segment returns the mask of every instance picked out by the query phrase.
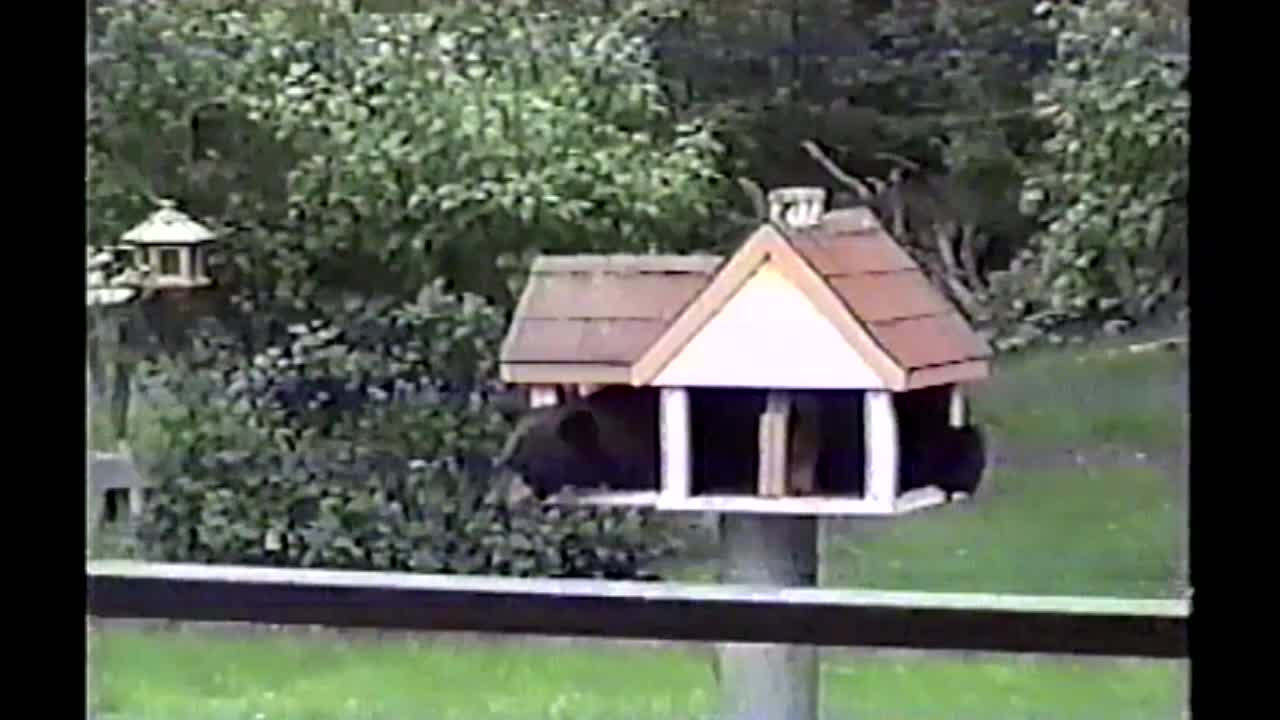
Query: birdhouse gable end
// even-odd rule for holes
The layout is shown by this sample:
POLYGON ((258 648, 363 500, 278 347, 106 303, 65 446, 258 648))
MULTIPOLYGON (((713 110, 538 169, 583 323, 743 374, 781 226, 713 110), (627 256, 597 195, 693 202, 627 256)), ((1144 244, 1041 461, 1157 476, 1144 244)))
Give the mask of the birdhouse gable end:
POLYGON ((876 343, 829 285, 771 224, 758 229, 712 280, 708 286, 636 364, 633 384, 712 386, 870 388, 900 389, 906 376, 876 343))
POLYGON ((873 366, 847 342, 835 325, 822 314, 801 290, 771 263, 764 264, 659 373, 652 383, 661 386, 722 386, 772 388, 884 388, 887 384, 873 366))

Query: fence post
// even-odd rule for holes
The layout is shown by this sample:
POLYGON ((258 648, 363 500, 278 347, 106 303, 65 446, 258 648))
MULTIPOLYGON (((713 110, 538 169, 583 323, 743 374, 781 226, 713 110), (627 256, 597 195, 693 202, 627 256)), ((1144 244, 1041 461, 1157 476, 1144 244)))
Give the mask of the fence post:
MULTIPOLYGON (((724 643, 716 647, 722 699, 722 717, 727 720, 817 720, 819 700, 819 652, 815 646, 747 643, 724 643)), ((810 516, 727 514, 721 516, 722 575, 725 582, 780 587, 811 587, 817 584, 818 518, 810 516)))

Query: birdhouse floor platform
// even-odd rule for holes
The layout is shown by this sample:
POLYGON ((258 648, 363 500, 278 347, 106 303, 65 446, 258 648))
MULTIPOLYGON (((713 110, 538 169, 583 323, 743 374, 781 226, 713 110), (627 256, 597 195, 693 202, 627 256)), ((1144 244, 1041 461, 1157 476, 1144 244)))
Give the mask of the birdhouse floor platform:
POLYGON ((584 506, 609 507, 645 507, 663 511, 764 514, 802 516, 877 517, 900 516, 920 510, 948 503, 947 494, 937 487, 930 486, 905 492, 891 503, 858 497, 837 496, 769 497, 738 495, 702 495, 686 497, 669 497, 655 491, 625 492, 579 492, 571 498, 559 498, 552 502, 584 506))

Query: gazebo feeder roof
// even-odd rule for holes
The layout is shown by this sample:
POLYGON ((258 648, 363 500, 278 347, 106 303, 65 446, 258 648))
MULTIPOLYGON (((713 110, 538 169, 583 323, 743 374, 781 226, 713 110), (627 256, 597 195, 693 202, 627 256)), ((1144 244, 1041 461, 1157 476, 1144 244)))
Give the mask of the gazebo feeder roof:
POLYGON ((172 201, 163 201, 161 208, 154 212, 141 223, 124 234, 121 239, 126 243, 139 246, 174 245, 194 245, 214 241, 218 235, 177 209, 172 201))
POLYGON ((175 208, 173 201, 162 201, 162 207, 121 237, 122 244, 133 251, 138 262, 149 267, 145 285, 152 289, 184 291, 213 284, 206 270, 207 262, 205 244, 215 241, 219 235, 175 208))

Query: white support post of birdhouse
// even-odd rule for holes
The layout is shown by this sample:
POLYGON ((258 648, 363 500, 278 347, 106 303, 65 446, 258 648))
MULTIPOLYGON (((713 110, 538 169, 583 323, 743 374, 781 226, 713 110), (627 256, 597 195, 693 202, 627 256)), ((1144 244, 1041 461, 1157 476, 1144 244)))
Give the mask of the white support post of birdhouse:
POLYGON ((874 503, 887 507, 892 506, 896 499, 899 485, 900 444, 897 419, 891 391, 882 390, 867 390, 864 395, 863 407, 865 462, 864 495, 874 503))
POLYGON ((530 407, 537 408, 554 406, 559 403, 559 392, 557 387, 553 385, 535 385, 530 388, 530 407))
POLYGON ((949 421, 950 427, 959 429, 967 426, 968 422, 968 412, 967 401, 962 384, 957 383, 951 386, 951 390, 949 398, 949 421))
MULTIPOLYGON (((722 643, 717 646, 717 664, 721 693, 721 716, 727 720, 817 720, 820 691, 818 649, 811 645, 790 645, 747 643, 722 643)), ((774 587, 813 587, 817 585, 818 521, 815 517, 743 514, 724 514, 721 521, 722 581, 727 583, 774 587)))
POLYGON ((661 464, 661 492, 667 499, 680 500, 688 498, 691 492, 692 460, 690 434, 690 406, 687 388, 661 388, 659 412, 661 464))
POLYGON ((787 433, 791 402, 790 394, 785 391, 772 390, 767 395, 766 406, 759 419, 759 435, 758 494, 764 497, 781 497, 785 495, 788 485, 787 479, 788 462, 787 433))

